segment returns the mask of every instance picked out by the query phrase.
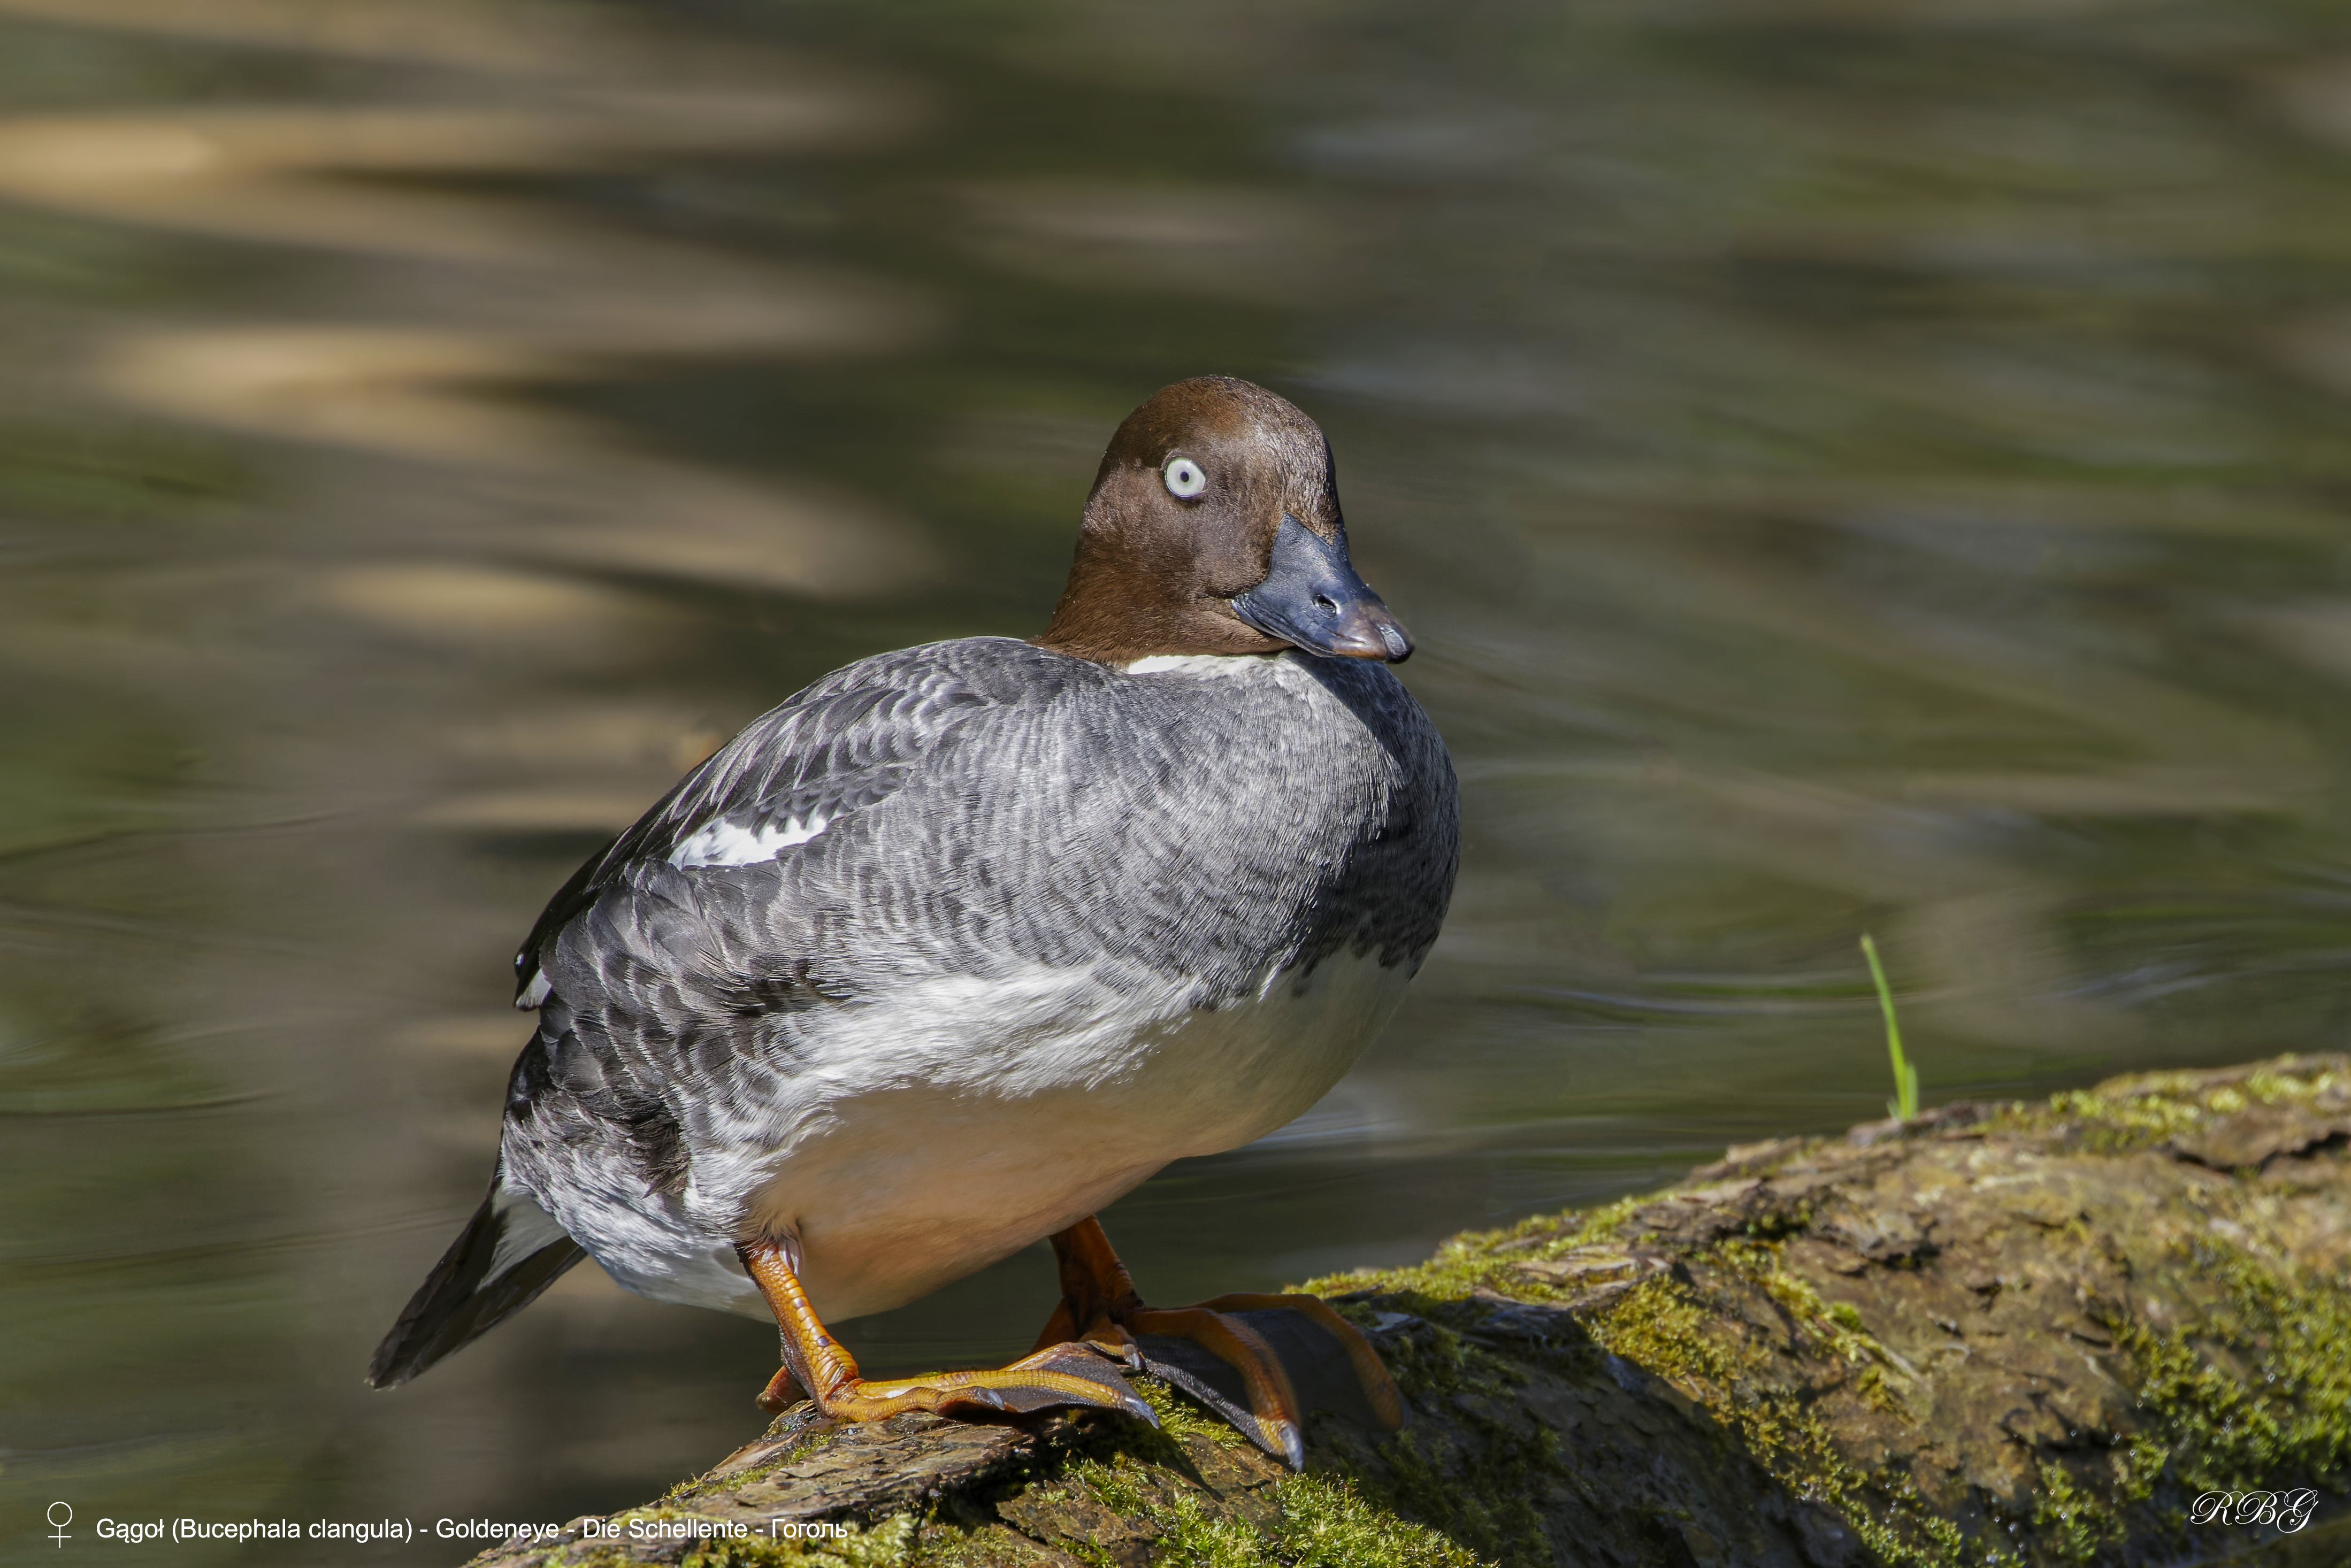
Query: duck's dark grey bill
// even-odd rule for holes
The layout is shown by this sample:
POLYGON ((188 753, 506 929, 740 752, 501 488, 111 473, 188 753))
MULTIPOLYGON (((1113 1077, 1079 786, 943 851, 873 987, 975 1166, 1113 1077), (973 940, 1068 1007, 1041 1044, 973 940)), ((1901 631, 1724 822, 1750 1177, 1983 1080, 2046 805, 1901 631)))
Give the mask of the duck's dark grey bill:
POLYGON ((1257 629, 1315 655, 1402 661, 1413 652, 1411 639, 1380 598, 1353 570, 1342 529, 1328 541, 1285 514, 1274 542, 1269 576, 1259 585, 1230 601, 1240 619, 1257 629))

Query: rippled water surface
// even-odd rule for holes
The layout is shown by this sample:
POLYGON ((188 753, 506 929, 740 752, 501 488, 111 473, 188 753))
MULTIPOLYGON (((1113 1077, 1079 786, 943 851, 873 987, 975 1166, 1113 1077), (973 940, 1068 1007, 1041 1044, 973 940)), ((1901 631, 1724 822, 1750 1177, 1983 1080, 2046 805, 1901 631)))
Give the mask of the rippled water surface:
MULTIPOLYGON (((99 1515, 557 1518, 642 1497, 747 1437, 775 1341, 756 1324, 628 1298, 591 1269, 411 1388, 365 1391, 367 1353, 479 1194, 522 1022, 506 1004, 512 946, 567 871, 733 728, 825 670, 910 641, 1041 627, 1102 441, 1155 386, 1209 369, 1265 380, 1322 419, 1335 445, 1359 563, 1422 640, 1406 677, 1448 737, 1463 779, 1468 855, 1451 924, 1396 1024, 1316 1112, 1253 1148, 1169 1169, 1107 1216, 1147 1293, 1171 1303, 1420 1252, 1443 1233, 1653 1184, 1735 1141, 1881 1115, 1889 1080, 1855 937, 1878 933, 1931 1103, 2341 1042, 2351 926, 2351 32, 2333 11, 2276 0, 1584 4, 581 5, 392 0, 0 0, 0 1551, 30 1557, 47 1501, 99 1515)), ((879 1370, 1023 1350, 1053 1297, 1041 1250, 844 1335, 879 1370)))

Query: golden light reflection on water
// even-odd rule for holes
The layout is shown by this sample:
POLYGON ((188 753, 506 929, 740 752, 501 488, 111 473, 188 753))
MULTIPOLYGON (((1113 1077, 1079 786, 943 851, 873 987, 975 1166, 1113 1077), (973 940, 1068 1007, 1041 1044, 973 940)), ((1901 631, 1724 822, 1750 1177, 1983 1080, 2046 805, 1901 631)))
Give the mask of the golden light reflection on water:
POLYGON ((1173 294, 1291 306, 1361 295, 1364 284, 1352 262, 1358 240, 1331 202, 1302 199, 1298 192, 1190 185, 1031 182, 971 184, 956 192, 968 224, 967 244, 993 265, 1061 286, 1144 295, 1173 294))
MULTIPOLYGON (((1423 639, 1408 676, 1449 734, 1464 779, 1471 847, 1449 929, 1395 1030, 1330 1102, 1258 1149, 1168 1172, 1114 1217, 1153 1293, 1176 1300, 1412 1252, 1440 1231, 1614 1192, 1746 1138, 1872 1116, 1886 1093, 1858 930, 1886 944, 1930 1100, 2077 1082, 2108 1069, 2330 1043, 2351 944, 2343 409, 2351 234, 2340 226, 2351 37, 2263 0, 2139 28, 2135 7, 1680 8, 1649 16, 1509 5, 1437 23, 1366 5, 1002 6, 908 33, 851 9, 726 16, 581 4, 0 0, 0 1173, 32 1225, 3 1244, 10 1407, 37 1417, 0 1459, 0 1490, 73 1489, 112 1508, 577 1511, 645 1493, 741 1433, 772 1344, 752 1325, 636 1303, 584 1271, 461 1362, 390 1397, 355 1386, 368 1348, 485 1179, 517 1020, 503 959, 570 865, 760 707, 851 657, 940 636, 1035 629, 1105 433, 1154 385, 1207 369, 1267 379, 1331 426, 1361 562, 1423 639)), ((1049 1272, 1024 1259, 851 1334, 883 1370, 1026 1347, 1049 1272)))
POLYGON ((472 543, 573 566, 664 574, 832 594, 904 587, 936 566, 914 525, 843 499, 743 483, 623 446, 611 430, 525 403, 508 393, 604 373, 623 359, 722 354, 827 359, 907 349, 935 327, 915 295, 852 275, 789 269, 574 219, 542 204, 425 188, 414 182, 590 171, 675 153, 835 150, 902 130, 908 109, 876 83, 848 91, 806 68, 705 48, 624 50, 587 25, 592 12, 450 13, 413 39, 364 7, 246 7, 225 18, 126 5, 73 19, 309 48, 427 59, 467 73, 438 88, 456 101, 186 108, 0 119, 0 195, 90 216, 247 243, 318 247, 386 265, 290 321, 137 325, 90 346, 86 375, 119 403, 225 428, 435 464, 496 485, 508 514, 541 507, 558 521, 472 543), (505 46, 528 35, 545 47, 527 52, 505 46))

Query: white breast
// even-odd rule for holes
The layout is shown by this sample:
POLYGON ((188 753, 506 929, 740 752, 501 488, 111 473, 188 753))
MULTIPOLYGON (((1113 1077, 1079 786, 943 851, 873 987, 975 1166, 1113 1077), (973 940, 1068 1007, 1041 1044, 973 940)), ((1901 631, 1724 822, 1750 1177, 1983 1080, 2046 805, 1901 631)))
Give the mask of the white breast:
MULTIPOLYGON (((996 1261, 1106 1206, 1172 1159, 1228 1149, 1263 1136, 1303 1113, 1340 1078, 1393 1012, 1410 977, 1405 968, 1342 953, 1322 961, 1302 992, 1280 976, 1241 1004, 1187 1011, 1177 984, 1124 992, 1085 974, 1038 965, 990 981, 948 976, 911 988, 886 1006, 844 1012, 824 1035, 802 1036, 804 1067, 783 1099, 738 1108, 733 1125, 701 1129, 685 1211, 732 1226, 742 1216, 799 1240, 804 1283, 829 1321, 889 1309, 996 1261)), ((749 1285, 706 1280, 687 1298, 674 1281, 622 1279, 649 1293, 765 1314, 749 1285)))

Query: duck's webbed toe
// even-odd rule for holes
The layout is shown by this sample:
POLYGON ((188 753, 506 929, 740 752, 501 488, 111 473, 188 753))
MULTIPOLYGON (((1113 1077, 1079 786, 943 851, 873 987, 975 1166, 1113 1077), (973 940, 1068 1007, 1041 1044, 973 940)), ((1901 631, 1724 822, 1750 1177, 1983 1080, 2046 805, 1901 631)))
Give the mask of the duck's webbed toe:
POLYGON ((930 1373, 909 1378, 881 1380, 855 1379, 818 1402, 828 1415, 849 1419, 879 1419, 908 1410, 927 1410, 951 1414, 980 1411, 1021 1414, 1059 1407, 1088 1407, 1119 1410, 1155 1426, 1157 1419, 1148 1406, 1124 1385, 1115 1367, 1082 1345, 1056 1345, 1000 1369, 930 1373))
POLYGON ((1053 1237, 1065 1294, 1039 1343, 1078 1341, 1160 1376, 1207 1404, 1270 1453, 1302 1469, 1304 1416, 1309 1405, 1336 1407, 1392 1431, 1403 1424, 1404 1409, 1399 1391, 1364 1334, 1316 1296, 1237 1293, 1176 1310, 1151 1308, 1143 1302, 1097 1221, 1091 1218, 1053 1237), (1301 1380, 1311 1398, 1301 1399, 1301 1380))
POLYGON ((826 1332, 780 1249, 768 1241, 737 1247, 745 1265, 778 1317, 785 1362, 757 1399, 762 1408, 778 1413, 806 1394, 829 1418, 873 1421, 909 1411, 1024 1414, 1057 1407, 1115 1409, 1156 1426, 1151 1407, 1125 1386, 1115 1366, 1086 1345, 1055 1344, 1003 1368, 932 1373, 893 1379, 864 1379, 851 1354, 826 1332))

